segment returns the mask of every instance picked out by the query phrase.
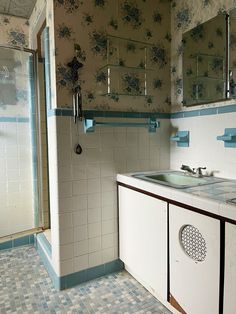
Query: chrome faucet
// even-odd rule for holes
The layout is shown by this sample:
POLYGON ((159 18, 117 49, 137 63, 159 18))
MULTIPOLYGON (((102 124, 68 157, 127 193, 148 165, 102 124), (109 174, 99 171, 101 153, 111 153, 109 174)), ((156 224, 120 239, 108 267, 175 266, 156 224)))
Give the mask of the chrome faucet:
POLYGON ((205 170, 207 168, 205 167, 197 167, 199 168, 194 169, 196 168, 192 169, 195 171, 195 175, 198 177, 202 177, 203 175, 202 170, 205 170))
POLYGON ((187 171, 185 172, 189 174, 190 174, 190 175, 198 177, 202 177, 203 176, 202 171, 203 170, 207 169, 205 168, 207 167, 200 167, 191 169, 188 165, 183 165, 181 166, 181 170, 187 171))

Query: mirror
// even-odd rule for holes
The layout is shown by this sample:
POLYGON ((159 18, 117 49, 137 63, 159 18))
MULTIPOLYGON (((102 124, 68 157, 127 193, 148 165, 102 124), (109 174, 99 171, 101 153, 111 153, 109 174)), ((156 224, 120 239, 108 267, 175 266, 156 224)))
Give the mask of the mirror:
MULTIPOLYGON (((183 58, 183 106, 191 106, 219 101, 225 99, 227 94, 227 60, 226 56, 228 50, 226 46, 227 29, 226 14, 219 14, 218 16, 204 23, 199 25, 187 32, 183 34, 183 43, 184 47, 183 58)), ((236 11, 234 9, 234 33, 231 42, 235 49, 235 54, 234 63, 232 59, 231 82, 233 86, 234 82, 236 83, 236 11)), ((236 84, 232 87, 236 98, 236 84)))
POLYGON ((229 12, 229 27, 230 31, 229 42, 229 94, 230 98, 236 98, 236 9, 234 9, 229 12))

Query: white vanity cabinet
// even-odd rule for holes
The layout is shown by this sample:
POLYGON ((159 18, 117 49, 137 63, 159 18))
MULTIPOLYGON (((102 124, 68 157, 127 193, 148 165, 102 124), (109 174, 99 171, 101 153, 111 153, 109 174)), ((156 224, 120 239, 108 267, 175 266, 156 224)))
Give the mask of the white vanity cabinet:
POLYGON ((236 225, 231 224, 226 222, 225 227, 225 268, 224 291, 224 314, 232 314, 236 313, 236 225))
POLYGON ((124 263, 126 269, 154 295, 161 301, 167 300, 167 203, 150 196, 132 190, 125 187, 119 186, 119 234, 120 258, 124 263))
MULTIPOLYGON (((220 267, 220 221, 204 215, 170 204, 169 209, 169 221, 170 265, 170 302, 183 313, 194 314, 219 314, 219 289, 220 267)), ((226 312, 231 314, 236 312, 226 312)))

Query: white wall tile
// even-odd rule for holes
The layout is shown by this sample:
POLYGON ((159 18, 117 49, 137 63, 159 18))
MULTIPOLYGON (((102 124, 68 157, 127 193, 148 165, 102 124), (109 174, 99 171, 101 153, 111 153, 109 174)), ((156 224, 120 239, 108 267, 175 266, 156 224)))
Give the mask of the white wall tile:
POLYGON ((116 217, 117 213, 117 208, 116 210, 115 206, 105 206, 103 207, 102 208, 102 219, 103 221, 106 220, 114 219, 116 217))
POLYGON ((71 197, 72 195, 72 182, 59 182, 59 193, 60 197, 71 197))
POLYGON ((74 256, 78 256, 88 254, 89 250, 88 240, 82 240, 84 241, 75 242, 74 245, 74 256))
POLYGON ((77 195, 86 194, 88 189, 87 188, 87 184, 88 186, 87 180, 80 180, 78 181, 73 181, 73 195, 75 196, 77 195))
POLYGON ((66 244, 73 243, 74 239, 73 232, 73 228, 68 228, 66 229, 61 229, 59 230, 60 238, 59 236, 60 241, 60 245, 64 245, 66 244))
POLYGON ((114 233, 115 231, 115 226, 116 220, 112 219, 110 220, 102 221, 102 235, 111 234, 109 233, 114 233))
POLYGON ((60 261, 60 275, 62 276, 72 273, 74 268, 73 266, 74 260, 72 259, 68 259, 66 260, 60 261))
POLYGON ((87 163, 86 169, 87 171, 87 178, 89 179, 96 178, 100 178, 101 171, 100 166, 100 164, 98 163, 87 163))
POLYGON ((89 209, 96 208, 101 206, 101 194, 99 193, 95 193, 93 194, 89 194, 88 197, 88 207, 89 209))
POLYGON ((74 256, 74 252, 73 254, 74 247, 73 243, 69 243, 71 244, 61 245, 60 248, 60 260, 64 260, 73 258, 74 256))
POLYGON ((90 253, 89 256, 89 268, 92 267, 94 267, 102 264, 102 255, 101 251, 97 251, 99 252, 90 253))
POLYGON ((60 230, 65 229, 72 228, 73 226, 73 220, 72 213, 63 213, 65 214, 60 214, 59 217, 59 226, 60 230))
POLYGON ((88 257, 87 253, 86 255, 84 255, 77 257, 74 258, 74 272, 76 272, 89 268, 88 257))
POLYGON ((108 235, 103 235, 102 238, 102 247, 103 249, 112 248, 116 245, 115 240, 115 235, 113 234, 106 234, 108 235))
MULTIPOLYGON (((165 158, 164 163, 168 163, 169 144, 169 135, 165 134, 168 129, 168 123, 164 122, 155 134, 148 133, 147 129, 133 128, 97 128, 95 133, 80 135, 80 142, 83 147, 83 152, 80 156, 73 153, 74 146, 78 141, 75 128, 71 124, 71 130, 69 133, 60 122, 61 125, 57 125, 59 134, 64 133, 64 140, 67 139, 67 145, 63 144, 62 137, 59 144, 58 154, 60 153, 60 165, 58 169, 59 175, 59 184, 60 188, 59 192, 60 200, 59 204, 60 220, 60 246, 65 245, 60 252, 64 264, 65 257, 68 261, 66 270, 71 269, 70 259, 66 255, 71 256, 72 252, 71 244, 73 244, 73 271, 77 271, 98 265, 116 259, 118 255, 117 216, 116 174, 131 171, 158 170, 161 164, 161 159, 165 158), (63 164, 67 157, 68 164, 63 164), (72 222, 74 228, 69 228, 72 222), (60 127, 65 130, 59 132, 60 127), (61 232, 66 230, 65 235, 61 232)), ((69 118, 67 124, 71 123, 69 118)))
POLYGON ((98 222, 94 223, 88 224, 88 238, 92 238, 97 237, 101 235, 101 222, 98 222))
POLYGON ((76 226, 87 225, 88 221, 88 211, 86 210, 83 210, 79 211, 73 212, 73 225, 76 226))
POLYGON ((179 119, 172 119, 172 129, 187 130, 190 132, 190 146, 186 148, 177 147, 175 143, 171 143, 170 147, 171 151, 171 168, 178 170, 182 164, 186 164, 192 167, 206 166, 208 171, 208 172, 215 171, 215 176, 230 178, 234 179, 236 177, 235 158, 236 156, 235 149, 225 148, 223 141, 217 141, 216 137, 223 134, 225 128, 231 128, 235 127, 236 113, 225 113, 227 114, 222 114, 206 116, 202 116, 179 119))
POLYGON ((89 239, 89 253, 95 252, 101 250, 102 246, 102 242, 101 237, 97 237, 89 239))
POLYGON ((81 196, 76 196, 72 197, 73 209, 75 211, 80 210, 84 210, 88 208, 88 200, 87 195, 79 195, 81 196))
POLYGON ((103 263, 107 263, 114 260, 115 259, 114 252, 114 248, 108 248, 103 250, 102 251, 102 261, 103 263))
POLYGON ((102 211, 101 208, 95 208, 91 209, 88 209, 88 223, 92 223, 99 222, 101 221, 102 212, 101 214, 102 211))
POLYGON ((100 193, 101 189, 101 183, 100 178, 98 179, 88 179, 87 186, 88 194, 100 193))
POLYGON ((111 192, 116 190, 116 182, 114 181, 114 177, 105 177, 101 178, 101 189, 102 193, 105 192, 111 192))
POLYGON ((88 229, 87 225, 82 225, 84 226, 79 226, 74 228, 74 242, 77 242, 82 241, 88 239, 88 229))

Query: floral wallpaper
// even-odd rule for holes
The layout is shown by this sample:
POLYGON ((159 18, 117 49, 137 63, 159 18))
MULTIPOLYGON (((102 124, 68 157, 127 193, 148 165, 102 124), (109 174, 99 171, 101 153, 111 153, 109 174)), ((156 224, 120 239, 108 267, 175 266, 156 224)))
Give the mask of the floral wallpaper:
MULTIPOLYGON (((172 38, 171 45, 171 93, 172 111, 187 110, 182 106, 183 96, 183 82, 182 63, 183 47, 182 38, 184 33, 198 25, 216 16, 220 12, 228 11, 236 7, 236 0, 173 0, 171 3, 171 22, 172 20, 171 29, 172 38)), ((211 45, 210 41, 208 45, 211 45)), ((197 36, 199 34, 194 34, 197 36)))
POLYGON ((0 14, 0 30, 1 28, 0 37, 0 44, 13 46, 17 46, 28 47, 28 42, 29 24, 27 19, 19 18, 11 16, 0 14))
POLYGON ((54 0, 37 0, 29 20, 29 44, 31 49, 37 49, 37 34, 44 20, 46 20, 46 26, 49 30, 49 46, 50 52, 49 51, 50 66, 49 64, 50 70, 49 72, 50 76, 50 84, 51 108, 57 108, 56 95, 56 79, 55 50, 55 41, 54 18, 54 0))
POLYGON ((55 0, 54 5, 56 68, 57 96, 57 107, 72 107, 72 90, 76 88, 76 85, 80 85, 82 92, 84 109, 140 112, 144 111, 155 112, 170 112, 170 44, 171 40, 170 29, 170 0, 89 0, 85 1, 55 0), (78 70, 79 77, 76 83, 73 79, 73 74, 71 69, 68 65, 75 55, 82 65, 78 70))

